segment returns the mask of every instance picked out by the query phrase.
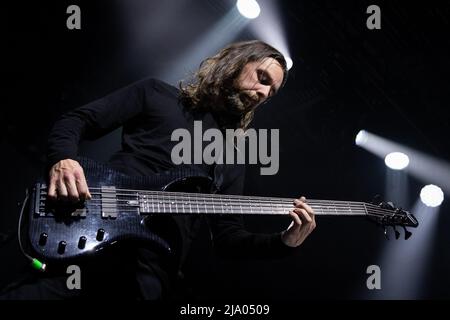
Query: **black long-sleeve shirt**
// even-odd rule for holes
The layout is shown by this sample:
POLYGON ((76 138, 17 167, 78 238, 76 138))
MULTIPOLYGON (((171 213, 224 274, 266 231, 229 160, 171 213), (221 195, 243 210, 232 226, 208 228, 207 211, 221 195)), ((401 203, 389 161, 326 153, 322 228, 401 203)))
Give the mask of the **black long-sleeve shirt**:
MULTIPOLYGON (((171 134, 175 129, 184 128, 190 131, 193 137, 194 120, 202 120, 203 131, 209 128, 219 128, 215 119, 210 113, 195 114, 186 109, 180 101, 178 89, 161 81, 154 79, 145 79, 128 86, 109 95, 63 115, 55 124, 50 134, 48 144, 48 167, 63 159, 76 159, 79 142, 83 139, 96 139, 122 126, 122 149, 115 153, 110 160, 111 166, 131 176, 148 175, 175 167, 171 159, 171 150, 179 142, 171 141, 171 134)), ((229 256, 254 258, 259 257, 282 257, 293 250, 282 243, 280 234, 255 234, 244 230, 242 216, 222 216, 208 219, 214 246, 219 252, 229 256)), ((244 165, 221 165, 220 193, 229 194, 243 194, 244 165)), ((195 230, 193 220, 199 219, 191 216, 177 217, 178 232, 182 242, 181 261, 185 257, 195 230)), ((209 170, 209 166, 203 165, 203 170, 209 170)))

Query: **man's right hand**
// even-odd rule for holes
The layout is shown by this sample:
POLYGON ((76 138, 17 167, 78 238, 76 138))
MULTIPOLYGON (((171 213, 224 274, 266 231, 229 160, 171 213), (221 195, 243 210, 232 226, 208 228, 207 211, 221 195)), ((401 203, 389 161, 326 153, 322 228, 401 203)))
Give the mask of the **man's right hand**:
POLYGON ((48 198, 52 200, 58 200, 75 202, 79 201, 83 201, 87 199, 91 199, 91 195, 88 188, 83 169, 77 161, 70 159, 64 159, 53 165, 49 173, 49 181, 48 198))

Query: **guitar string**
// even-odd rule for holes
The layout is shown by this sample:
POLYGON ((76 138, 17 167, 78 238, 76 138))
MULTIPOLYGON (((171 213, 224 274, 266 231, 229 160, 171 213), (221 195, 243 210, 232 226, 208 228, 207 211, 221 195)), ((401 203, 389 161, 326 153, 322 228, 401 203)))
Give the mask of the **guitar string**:
MULTIPOLYGON (((146 207, 144 213, 153 213, 157 214, 159 213, 163 214, 167 213, 180 214, 254 214, 256 215, 261 214, 265 215, 270 214, 276 215, 277 214, 288 214, 290 210, 287 208, 276 209, 268 208, 244 207, 232 210, 224 210, 215 206, 198 206, 198 208, 194 205, 188 206, 190 207, 178 208, 165 207, 161 206, 155 205, 150 208, 150 206, 146 207)), ((367 211, 354 209, 350 212, 341 211, 327 208, 322 208, 314 208, 316 215, 354 216, 366 215, 379 217, 381 216, 385 217, 386 213, 379 210, 371 210, 367 211)), ((107 206, 103 205, 102 208, 116 209, 121 212, 126 213, 128 212, 133 213, 137 213, 141 208, 137 206, 132 207, 120 205, 119 206, 113 205, 107 206)), ((397 214, 388 211, 388 216, 392 217, 397 214)))
MULTIPOLYGON (((159 206, 159 211, 164 211, 173 210, 172 206, 181 211, 178 207, 186 207, 182 211, 191 210, 189 207, 193 207, 210 208, 206 210, 220 210, 221 207, 232 207, 233 209, 236 207, 255 208, 255 210, 259 210, 259 209, 268 211, 279 210, 288 210, 294 208, 292 204, 280 203, 276 205, 270 204, 250 204, 246 202, 234 202, 231 204, 227 204, 200 202, 193 202, 187 203, 170 201, 168 202, 155 201, 153 202, 149 201, 148 208, 152 205, 153 210, 159 206), (166 209, 167 206, 171 209, 166 209)), ((394 216, 395 212, 389 209, 377 208, 379 207, 362 209, 360 205, 354 205, 338 204, 334 206, 310 203, 314 210, 327 211, 331 214, 335 211, 341 211, 335 213, 338 215, 343 215, 347 213, 351 215, 353 212, 357 214, 361 213, 366 214, 380 214, 394 216)), ((143 204, 129 204, 130 200, 120 199, 117 200, 113 199, 93 199, 88 201, 91 203, 97 203, 110 206, 111 207, 115 207, 115 203, 126 202, 120 205, 130 207, 138 207, 143 204)), ((130 201, 140 201, 134 198, 130 201)), ((239 208, 234 210, 240 211, 239 208)))
MULTIPOLYGON (((208 194, 190 193, 185 193, 167 192, 157 191, 159 192, 144 196, 150 196, 153 200, 158 201, 162 200, 177 201, 181 199, 192 201, 202 201, 211 200, 225 202, 223 201, 232 202, 242 202, 246 203, 251 202, 263 203, 276 204, 287 204, 292 205, 295 199, 283 198, 269 198, 261 197, 243 196, 221 195, 208 196, 208 194)), ((317 204, 337 206, 337 205, 348 206, 366 206, 371 204, 361 202, 333 200, 316 200, 312 199, 307 201, 308 204, 317 204)), ((145 198, 141 195, 136 194, 120 193, 108 191, 102 193, 91 193, 91 195, 102 195, 125 196, 133 198, 145 198)), ((42 191, 43 196, 47 194, 42 191)))
MULTIPOLYGON (((194 198, 196 199, 184 199, 189 201, 188 202, 177 199, 173 199, 169 197, 162 199, 148 199, 144 200, 155 205, 167 206, 196 205, 202 206, 209 205, 214 205, 218 207, 225 206, 249 206, 253 207, 276 208, 282 206, 288 206, 293 208, 293 204, 290 202, 268 203, 270 202, 262 203, 254 203, 246 201, 241 201, 213 202, 209 201, 215 199, 194 198)), ((104 203, 110 203, 125 202, 124 204, 131 206, 138 206, 143 203, 137 198, 134 196, 128 199, 99 198, 99 199, 94 198, 88 201, 88 203, 93 203, 97 202, 104 203), (129 201, 138 201, 137 205, 129 201)), ((356 204, 338 203, 334 205, 310 202, 313 207, 326 208, 330 210, 334 210, 334 208, 353 210, 360 209, 363 205, 356 204)), ((360 210, 364 211, 366 210, 362 209, 360 210)))
MULTIPOLYGON (((231 206, 230 205, 228 209, 224 209, 221 205, 214 205, 216 206, 201 204, 181 205, 177 205, 171 204, 170 206, 166 204, 166 205, 151 204, 144 206, 148 209, 154 211, 158 208, 158 212, 164 211, 170 211, 175 210, 176 212, 197 211, 211 210, 218 211, 228 212, 233 211, 237 213, 243 210, 257 211, 262 210, 265 212, 282 211, 292 211, 293 207, 288 208, 284 207, 280 207, 276 208, 265 206, 248 206, 244 205, 237 208, 239 206, 231 206)), ((324 212, 330 212, 331 215, 334 211, 337 214, 348 214, 361 213, 366 214, 366 210, 360 209, 342 210, 340 212, 338 207, 337 210, 324 207, 315 207, 314 210, 324 212)), ((96 204, 106 208, 119 208, 123 209, 134 208, 141 208, 143 205, 137 205, 121 204, 117 205, 112 203, 108 204, 100 203, 96 204)))
MULTIPOLYGON (((143 213, 154 214, 181 214, 179 215, 188 214, 206 214, 210 215, 219 214, 219 215, 224 214, 224 215, 229 214, 237 215, 242 214, 265 215, 289 215, 289 210, 282 212, 270 210, 252 210, 244 209, 240 212, 234 212, 219 210, 216 208, 211 207, 207 207, 205 211, 201 210, 197 210, 194 208, 185 208, 185 210, 179 210, 176 213, 169 209, 161 210, 152 210, 146 211, 143 213)), ((317 210, 314 214, 320 216, 324 215, 335 216, 363 216, 365 215, 377 217, 383 216, 384 218, 385 214, 384 213, 376 212, 367 212, 363 211, 348 213, 330 211, 326 212, 326 211, 317 210)), ((139 207, 122 209, 124 208, 111 207, 111 209, 115 208, 118 213, 126 213, 141 214, 139 207)))
MULTIPOLYGON (((209 198, 227 197, 229 199, 256 200, 265 201, 287 201, 291 202, 295 199, 293 198, 265 197, 257 196, 227 195, 217 194, 197 193, 179 192, 148 190, 126 189, 119 188, 112 190, 105 189, 98 187, 92 187, 88 190, 98 190, 102 192, 93 192, 90 194, 98 194, 111 193, 125 195, 139 194, 154 195, 166 195, 189 196, 193 197, 198 196, 209 198), (126 191, 131 193, 118 193, 118 191, 121 192, 126 191)), ((315 200, 307 200, 307 202, 313 201, 330 202, 345 202, 347 201, 335 200, 315 200)), ((359 203, 363 204, 363 202, 359 202, 351 201, 354 203, 359 203)))
MULTIPOLYGON (((249 201, 252 202, 259 200, 259 204, 253 206, 258 207, 266 207, 268 203, 270 207, 274 207, 274 201, 278 205, 293 205, 293 199, 283 198, 274 198, 249 196, 223 195, 179 192, 147 191, 128 189, 102 190, 104 191, 99 193, 95 192, 91 194, 100 195, 109 194, 117 196, 126 196, 134 198, 138 198, 139 196, 136 192, 154 197, 154 196, 159 198, 155 201, 162 200, 168 200, 174 204, 174 197, 181 198, 186 198, 190 201, 194 200, 206 202, 207 200, 224 201, 232 202, 232 205, 247 206, 249 201), (122 191, 127 190, 131 190, 133 193, 116 193, 117 190, 122 191)), ((352 211, 361 206, 365 206, 366 210, 361 210, 366 214, 375 213, 395 215, 394 210, 381 208, 375 205, 367 203, 350 201, 330 200, 316 200, 312 199, 307 201, 307 203, 313 206, 319 206, 323 209, 327 204, 334 209, 324 208, 330 210, 347 208, 352 211)), ((103 189, 94 187, 90 190, 103 189)), ((205 204, 199 203, 200 207, 205 204)), ((220 203, 216 206, 222 206, 220 203)), ((100 198, 98 201, 102 201, 100 198)))
MULTIPOLYGON (((286 208, 279 208, 275 209, 269 208, 255 208, 245 207, 241 209, 236 209, 235 211, 219 209, 218 206, 206 206, 202 205, 197 207, 194 205, 182 208, 171 208, 155 205, 151 207, 153 208, 147 207, 149 213, 159 213, 163 214, 167 213, 194 214, 242 214, 246 213, 258 215, 259 214, 288 214, 290 210, 286 208), (175 209, 178 212, 174 212, 175 209)), ((339 211, 320 208, 315 208, 315 214, 318 215, 359 216, 363 215, 380 216, 375 212, 367 212, 363 210, 353 210, 350 212, 339 211)), ((133 206, 133 207, 121 205, 103 205, 100 203, 96 204, 102 208, 115 209, 122 213, 138 213, 141 208, 138 206, 133 206)))
MULTIPOLYGON (((235 211, 231 211, 217 210, 217 208, 209 207, 205 207, 197 210, 197 208, 186 208, 183 210, 178 210, 175 212, 168 208, 164 210, 163 209, 157 210, 150 209, 148 212, 146 211, 143 213, 156 214, 181 214, 179 215, 188 214, 227 214, 238 215, 243 214, 266 215, 288 215, 290 210, 281 210, 277 211, 269 210, 251 210, 247 208, 243 208, 242 210, 235 211)), ((379 216, 375 213, 367 213, 364 211, 348 213, 342 212, 334 212, 330 211, 328 212, 319 210, 315 212, 315 215, 324 215, 347 216, 359 216, 368 215, 379 216)), ((139 213, 140 208, 125 208, 111 207, 108 209, 116 209, 120 213, 139 213)))
MULTIPOLYGON (((181 197, 188 197, 189 201, 193 198, 204 200, 204 199, 223 200, 225 199, 231 201, 237 200, 246 201, 255 201, 257 200, 261 202, 280 202, 282 203, 287 202, 291 204, 294 199, 292 198, 265 197, 257 196, 230 195, 214 194, 197 193, 157 191, 149 190, 151 191, 132 189, 121 189, 121 188, 112 190, 104 189, 97 187, 91 187, 90 190, 100 190, 103 192, 96 192, 91 194, 103 195, 105 193, 110 193, 115 195, 119 195, 136 197, 139 193, 145 195, 156 195, 163 198, 167 198, 176 196, 181 197), (117 191, 129 191, 132 193, 117 193, 117 191)), ((307 201, 307 203, 327 203, 348 205, 349 203, 358 205, 371 206, 375 208, 384 210, 389 213, 393 209, 385 209, 373 204, 363 202, 336 200, 320 200, 312 199, 307 201)))
MULTIPOLYGON (((175 213, 184 213, 192 211, 201 212, 207 211, 222 212, 231 212, 238 214, 243 211, 250 211, 256 213, 259 211, 266 212, 287 212, 292 211, 293 207, 288 208, 284 207, 279 208, 254 206, 256 207, 246 206, 233 206, 228 208, 224 208, 219 205, 214 206, 201 204, 197 205, 195 204, 183 206, 184 205, 177 205, 166 206, 155 204, 145 206, 145 209, 154 212, 167 212, 171 211, 175 213)), ((341 210, 338 208, 334 209, 319 207, 314 208, 316 214, 324 214, 322 213, 341 215, 353 215, 366 214, 366 211, 361 209, 341 210)), ((122 210, 126 210, 130 208, 142 208, 142 206, 136 205, 131 206, 126 204, 121 204, 118 206, 114 204, 102 204, 102 207, 107 208, 119 208, 122 210)))

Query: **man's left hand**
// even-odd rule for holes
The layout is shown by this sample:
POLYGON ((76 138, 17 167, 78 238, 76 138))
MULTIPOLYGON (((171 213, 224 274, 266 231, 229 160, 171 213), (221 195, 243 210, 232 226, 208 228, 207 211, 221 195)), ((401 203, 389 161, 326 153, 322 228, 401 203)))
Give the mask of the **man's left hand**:
POLYGON ((303 243, 303 242, 314 229, 315 229, 316 225, 314 213, 313 209, 306 203, 305 197, 303 197, 294 200, 294 204, 295 208, 291 211, 289 213, 293 221, 287 230, 283 231, 281 236, 283 243, 290 247, 296 247, 303 243))

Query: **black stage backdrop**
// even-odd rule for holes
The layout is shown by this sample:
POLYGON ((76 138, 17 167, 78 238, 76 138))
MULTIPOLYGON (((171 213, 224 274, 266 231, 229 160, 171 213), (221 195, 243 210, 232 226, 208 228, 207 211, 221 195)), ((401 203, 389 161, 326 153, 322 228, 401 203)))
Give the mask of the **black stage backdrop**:
MULTIPOLYGON (((254 123, 255 128, 280 128, 280 170, 275 176, 260 176, 258 166, 250 166, 246 176, 245 194, 253 195, 347 200, 370 201, 377 194, 385 195, 387 169, 384 160, 354 145, 355 135, 361 128, 443 160, 450 161, 449 135, 450 49, 449 42, 450 6, 441 2, 367 1, 260 1, 262 10, 276 7, 284 38, 294 62, 286 87, 273 100, 258 111, 254 123), (366 8, 373 3, 381 8, 381 30, 368 30, 366 8)), ((26 188, 43 172, 46 138, 52 124, 59 115, 142 78, 150 76, 171 78, 185 75, 184 52, 197 52, 192 48, 203 46, 198 52, 213 53, 223 37, 224 44, 239 39, 261 38, 249 24, 233 35, 233 24, 227 28, 214 28, 234 6, 234 1, 115 1, 69 1, 2 2, 1 37, 2 44, 1 136, 2 168, 0 230, 5 235, 17 228, 18 206, 26 188), (81 30, 68 30, 66 8, 74 3, 81 8, 81 30)), ((426 250, 416 257, 392 264, 382 259, 384 251, 396 242, 385 240, 382 230, 360 218, 317 217, 318 227, 294 256, 278 261, 228 261, 216 256, 212 250, 206 226, 194 245, 187 264, 187 283, 192 299, 212 299, 251 298, 257 300, 338 299, 440 299, 450 297, 449 209, 448 200, 444 200, 434 226, 424 238, 431 245, 411 251, 426 250), (368 265, 380 265, 382 270, 393 268, 400 270, 387 286, 413 288, 397 293, 367 290, 368 265), (424 267, 414 276, 404 280, 400 274, 414 270, 419 258, 424 267)), ((1 246, 0 285, 4 285, 27 269, 27 261, 20 255, 16 241, 12 240, 1 246)), ((95 142, 83 143, 81 152, 98 160, 106 160, 119 146, 120 130, 95 142)), ((276 232, 288 226, 289 218, 246 218, 248 229, 257 232, 276 232)), ((402 205, 412 209, 425 182, 410 176, 406 188, 408 201, 402 205)), ((268 33, 276 28, 262 22, 268 33)))

